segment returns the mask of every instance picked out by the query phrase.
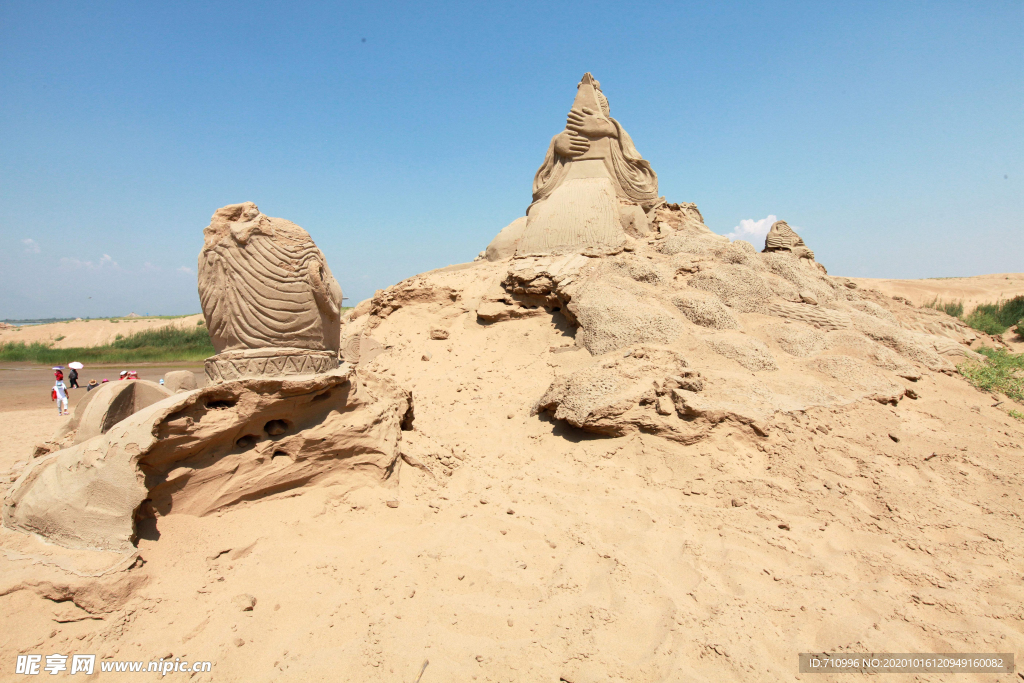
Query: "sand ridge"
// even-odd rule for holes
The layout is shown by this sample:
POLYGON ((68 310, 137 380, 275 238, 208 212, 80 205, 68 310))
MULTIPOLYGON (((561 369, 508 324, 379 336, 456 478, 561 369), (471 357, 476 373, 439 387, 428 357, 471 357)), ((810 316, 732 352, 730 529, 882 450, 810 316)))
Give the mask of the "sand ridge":
MULTIPOLYGON (((315 486, 201 517, 171 514, 144 531, 137 550, 144 563, 124 574, 134 583, 110 582, 102 610, 76 581, 31 564, 5 571, 0 603, 19 628, 5 628, 0 656, 37 651, 94 651, 105 657, 149 659, 168 656, 215 661, 215 675, 197 675, 193 680, 398 680, 447 681, 707 681, 792 680, 798 651, 844 649, 874 651, 1023 651, 1021 586, 1005 579, 1023 572, 1020 517, 1024 428, 959 377, 927 371, 915 385, 919 398, 888 406, 867 397, 842 406, 788 412, 774 419, 765 438, 741 424, 723 423, 690 447, 642 433, 610 438, 589 434, 532 411, 554 378, 592 362, 557 315, 541 314, 482 326, 467 300, 455 305, 448 295, 400 305, 372 330, 383 351, 365 365, 413 391, 416 419, 396 476, 388 487, 343 494, 315 486), (40 581, 64 588, 39 594, 40 581)), ((472 277, 485 286, 492 271, 476 264, 429 275, 436 290, 472 277)))
POLYGON ((890 297, 897 296, 904 297, 917 306, 924 306, 936 301, 950 303, 963 302, 966 313, 981 304, 993 304, 1024 295, 1024 273, 1001 273, 958 278, 934 278, 907 280, 864 278, 849 278, 863 288, 877 290, 890 297))
POLYGON ((135 318, 77 320, 36 325, 28 325, 10 329, 0 329, 0 343, 22 342, 29 344, 37 342, 51 344, 56 348, 72 348, 101 346, 110 344, 120 335, 126 337, 139 332, 171 326, 183 329, 192 329, 204 319, 201 313, 177 318, 135 318))

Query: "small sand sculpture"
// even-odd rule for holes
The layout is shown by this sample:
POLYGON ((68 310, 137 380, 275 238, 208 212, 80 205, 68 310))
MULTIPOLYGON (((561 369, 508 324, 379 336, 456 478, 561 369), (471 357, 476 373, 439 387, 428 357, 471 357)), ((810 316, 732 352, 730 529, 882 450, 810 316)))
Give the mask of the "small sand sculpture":
POLYGON ((339 347, 339 313, 343 295, 328 266, 325 258, 306 231, 288 220, 266 217, 253 202, 225 206, 216 211, 204 232, 205 242, 199 257, 199 295, 212 342, 218 354, 206 361, 206 372, 211 382, 247 377, 321 373, 337 367, 339 347))
POLYGON ((814 252, 809 249, 797 233, 784 221, 775 221, 766 237, 764 252, 788 251, 802 258, 814 260, 814 252))

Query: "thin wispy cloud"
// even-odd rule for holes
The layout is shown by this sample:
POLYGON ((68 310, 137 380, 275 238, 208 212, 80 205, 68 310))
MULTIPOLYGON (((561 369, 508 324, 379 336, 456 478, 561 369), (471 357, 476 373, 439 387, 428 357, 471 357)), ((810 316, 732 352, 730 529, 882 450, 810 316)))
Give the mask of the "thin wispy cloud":
POLYGON ((24 252, 31 254, 37 254, 41 252, 41 248, 37 242, 30 238, 20 240, 22 244, 25 245, 24 252))
POLYGON ((91 270, 120 270, 118 263, 108 254, 103 254, 101 258, 96 262, 90 261, 85 261, 72 257, 62 257, 60 260, 61 264, 70 268, 83 268, 91 270))
POLYGON ((194 275, 194 270, 186 266, 181 266, 175 270, 179 272, 188 275, 194 275))

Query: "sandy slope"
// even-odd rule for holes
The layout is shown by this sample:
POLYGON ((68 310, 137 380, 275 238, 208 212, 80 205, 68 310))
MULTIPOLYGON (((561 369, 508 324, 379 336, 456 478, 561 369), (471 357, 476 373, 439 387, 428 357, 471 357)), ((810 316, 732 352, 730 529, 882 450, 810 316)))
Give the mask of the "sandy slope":
POLYGON ((158 318, 120 319, 116 322, 107 319, 85 320, 26 326, 20 328, 0 330, 0 343, 19 342, 31 343, 36 342, 51 343, 57 348, 91 347, 109 344, 114 341, 117 335, 128 336, 137 332, 171 326, 191 329, 204 318, 200 313, 179 318, 164 319, 158 318), (64 338, 57 342, 58 337, 64 338))
MULTIPOLYGON (((485 325, 467 308, 428 302, 395 310, 372 334, 387 350, 368 365, 414 391, 417 418, 409 440, 430 439, 438 456, 425 462, 431 474, 402 463, 391 490, 364 489, 344 496, 328 488, 306 488, 203 518, 171 514, 145 530, 138 547, 145 564, 130 571, 134 592, 117 583, 103 599, 117 608, 104 614, 79 595, 89 612, 39 582, 0 583, 0 659, 12 663, 17 653, 85 652, 113 658, 213 660, 215 672, 190 678, 197 681, 636 681, 790 681, 795 677, 797 652, 823 650, 922 652, 1024 652, 1024 534, 1021 529, 1024 427, 958 377, 929 371, 914 385, 920 398, 890 406, 869 400, 778 415, 765 438, 727 421, 691 447, 642 433, 610 439, 576 430, 530 411, 555 377, 590 361, 585 349, 572 350, 563 320, 549 314, 485 325), (431 328, 449 331, 445 340, 430 340, 431 328)), ((11 451, 29 447, 41 426, 4 429, 11 451)), ((942 676, 888 676, 895 681, 940 681, 942 676)), ((957 681, 994 681, 994 676, 961 675, 957 681)))
POLYGON ((900 296, 910 300, 914 305, 922 306, 937 300, 944 302, 953 302, 962 301, 968 312, 978 305, 999 302, 1018 296, 1024 295, 1024 273, 1003 273, 960 278, 944 278, 912 280, 849 278, 863 288, 876 289, 888 296, 900 296))

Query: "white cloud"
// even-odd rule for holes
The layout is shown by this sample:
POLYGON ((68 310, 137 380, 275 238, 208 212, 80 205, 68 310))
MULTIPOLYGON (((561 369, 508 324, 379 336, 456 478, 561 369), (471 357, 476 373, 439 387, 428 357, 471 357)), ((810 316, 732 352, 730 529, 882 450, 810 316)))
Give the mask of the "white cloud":
POLYGON ((177 270, 177 271, 187 275, 193 275, 194 271, 190 268, 186 266, 180 266, 177 270))
POLYGON ((757 247, 763 246, 764 240, 773 224, 779 219, 774 215, 769 215, 761 220, 747 219, 742 219, 739 225, 733 228, 732 232, 725 235, 732 240, 742 239, 752 243, 757 247))
MULTIPOLYGON (((745 240, 753 244, 759 249, 764 246, 764 241, 772 226, 779 219, 774 215, 769 215, 761 220, 747 219, 742 219, 739 225, 735 227, 726 236, 734 241, 740 239, 745 240)), ((791 228, 798 233, 803 232, 803 229, 796 226, 790 225, 791 228)))
POLYGON ((24 253, 37 254, 41 252, 41 248, 32 238, 21 239, 22 244, 25 245, 24 253))
POLYGON ((99 261, 95 263, 91 261, 85 261, 72 257, 62 257, 60 260, 61 264, 71 268, 85 268, 91 270, 107 269, 112 270, 120 270, 118 263, 108 254, 103 254, 99 261))

